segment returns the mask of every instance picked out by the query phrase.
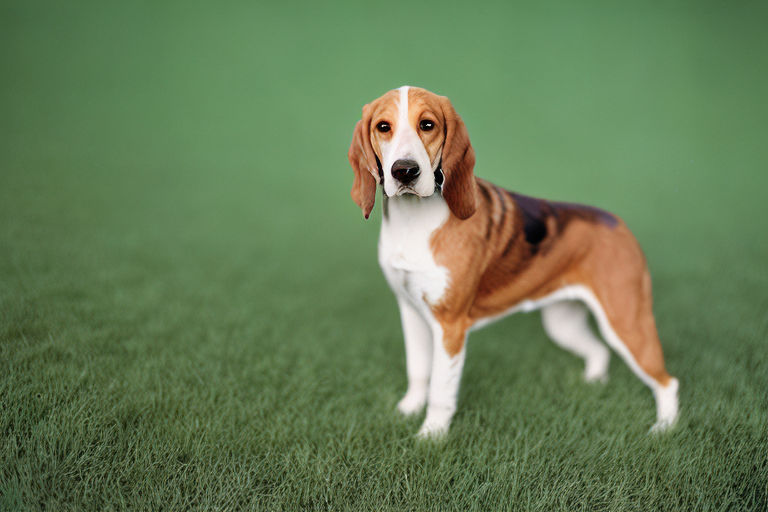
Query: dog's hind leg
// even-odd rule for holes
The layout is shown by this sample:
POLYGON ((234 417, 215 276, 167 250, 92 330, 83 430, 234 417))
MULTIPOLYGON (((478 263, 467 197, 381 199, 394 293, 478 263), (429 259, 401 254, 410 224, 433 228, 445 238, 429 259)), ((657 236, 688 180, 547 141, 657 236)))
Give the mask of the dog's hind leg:
POLYGON ((678 381, 666 371, 662 350, 651 308, 649 276, 645 272, 643 279, 642 293, 637 296, 625 293, 625 287, 605 288, 599 300, 590 290, 585 293, 584 299, 594 315, 601 332, 607 343, 623 358, 630 368, 653 392, 656 404, 657 418, 651 432, 660 432, 668 429, 676 423, 678 412, 678 381))
POLYGON ((579 301, 565 300, 547 305, 542 310, 542 319, 544 328, 550 338, 558 345, 584 359, 585 363, 584 379, 589 382, 607 380, 610 357, 610 352, 592 331, 589 324, 587 307, 579 301))

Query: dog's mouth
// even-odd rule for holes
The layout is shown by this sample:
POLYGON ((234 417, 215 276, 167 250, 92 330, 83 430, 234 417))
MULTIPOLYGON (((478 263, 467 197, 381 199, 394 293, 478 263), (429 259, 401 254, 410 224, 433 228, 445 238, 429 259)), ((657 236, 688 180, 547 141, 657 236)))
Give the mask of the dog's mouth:
POLYGON ((395 196, 403 196, 401 195, 409 194, 418 195, 418 194, 415 189, 410 186, 405 185, 401 185, 396 192, 395 196))

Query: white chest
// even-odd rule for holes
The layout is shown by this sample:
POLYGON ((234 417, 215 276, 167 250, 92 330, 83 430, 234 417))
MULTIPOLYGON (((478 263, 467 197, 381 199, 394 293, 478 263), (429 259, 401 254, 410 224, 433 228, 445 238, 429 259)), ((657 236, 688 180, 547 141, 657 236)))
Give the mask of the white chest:
POLYGON ((438 195, 422 198, 409 195, 388 198, 387 215, 383 218, 379 243, 379 261, 385 276, 394 293, 401 299, 406 299, 416 306, 435 304, 440 302, 448 285, 448 270, 435 262, 430 243, 433 233, 448 219, 449 210, 442 197, 438 195))

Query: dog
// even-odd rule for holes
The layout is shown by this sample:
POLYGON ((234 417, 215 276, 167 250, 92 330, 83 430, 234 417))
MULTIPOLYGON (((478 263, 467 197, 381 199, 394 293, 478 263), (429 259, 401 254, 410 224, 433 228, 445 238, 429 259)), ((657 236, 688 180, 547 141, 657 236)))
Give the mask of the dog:
POLYGON ((405 416, 419 413, 426 406, 426 416, 418 434, 422 439, 445 436, 455 412, 468 332, 515 312, 541 309, 544 330, 555 343, 584 359, 586 381, 605 381, 611 353, 589 328, 588 317, 591 312, 604 339, 654 393, 657 417, 651 432, 665 431, 675 424, 678 413, 678 380, 667 373, 652 310, 651 280, 641 248, 621 218, 595 207, 537 199, 506 190, 474 176, 475 156, 466 127, 448 99, 421 88, 405 86, 387 93, 363 107, 348 154, 354 174, 351 196, 367 219, 372 211, 378 185, 382 188, 383 215, 378 248, 379 264, 398 302, 405 343, 408 388, 397 407, 405 416))

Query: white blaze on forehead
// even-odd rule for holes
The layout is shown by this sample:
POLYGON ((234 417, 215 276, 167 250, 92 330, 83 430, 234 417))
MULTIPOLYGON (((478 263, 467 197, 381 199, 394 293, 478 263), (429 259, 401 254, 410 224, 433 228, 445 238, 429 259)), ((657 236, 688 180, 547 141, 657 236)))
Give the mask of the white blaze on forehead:
POLYGON ((390 140, 381 144, 382 156, 382 164, 384 176, 384 192, 391 197, 402 191, 400 182, 394 179, 391 173, 391 169, 394 162, 400 159, 408 159, 417 161, 422 174, 410 185, 417 195, 425 197, 433 194, 435 186, 431 163, 427 151, 414 127, 410 126, 409 117, 409 86, 403 86, 398 89, 399 95, 397 108, 398 112, 393 135, 390 140))
POLYGON ((409 126, 408 113, 409 107, 408 100, 409 90, 409 86, 403 86, 399 88, 400 95, 399 98, 399 113, 397 125, 399 133, 403 132, 398 128, 402 127, 409 126))

